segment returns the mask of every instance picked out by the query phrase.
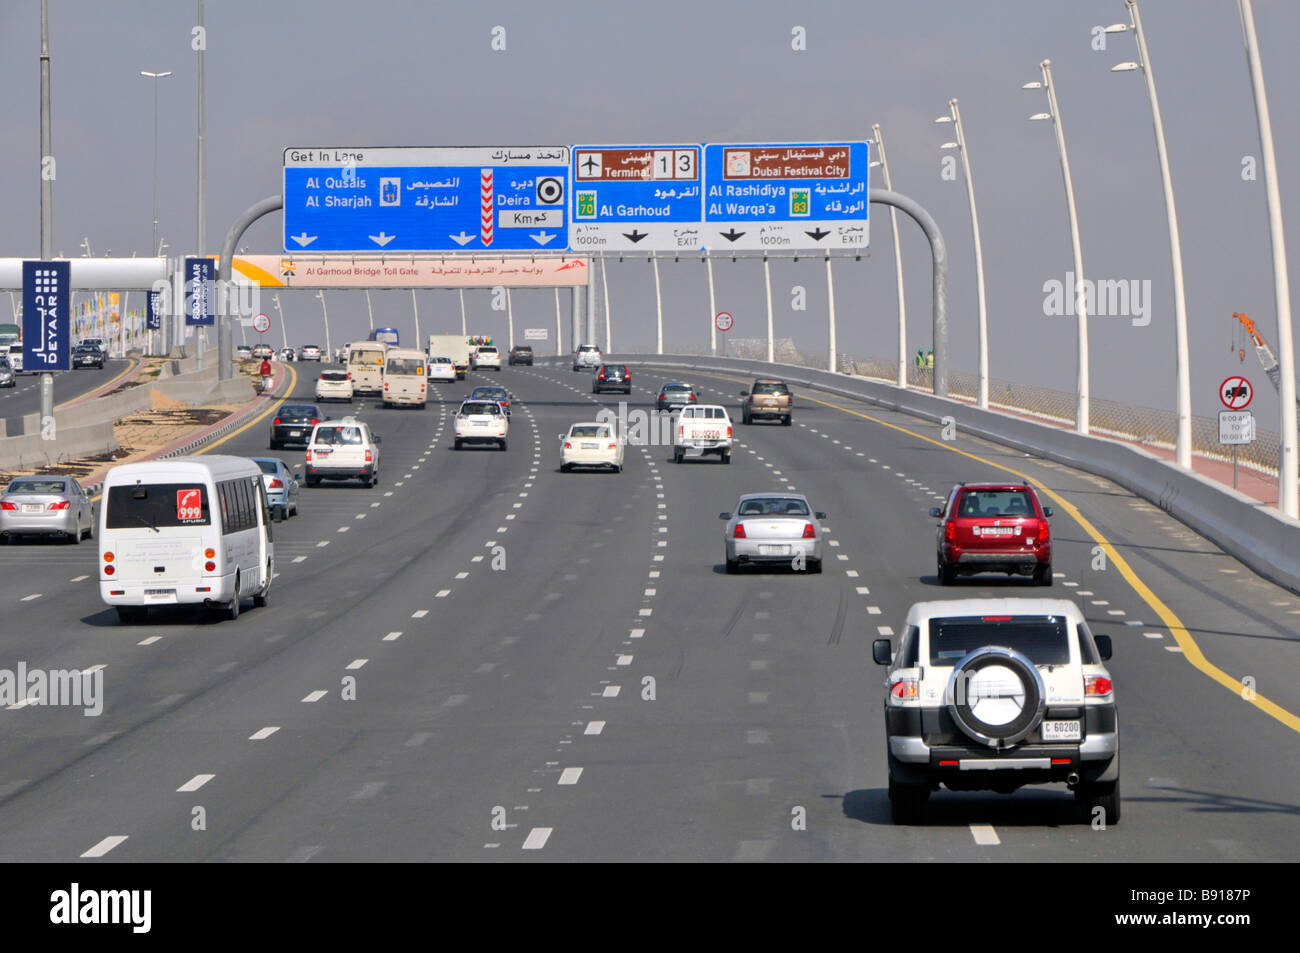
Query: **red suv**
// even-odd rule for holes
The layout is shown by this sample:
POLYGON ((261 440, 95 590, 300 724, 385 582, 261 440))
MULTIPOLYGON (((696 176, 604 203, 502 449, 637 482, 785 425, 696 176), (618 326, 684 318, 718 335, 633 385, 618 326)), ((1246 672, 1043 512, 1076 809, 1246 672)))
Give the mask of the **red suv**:
POLYGON ((999 572, 1031 576, 1036 585, 1052 586, 1051 539, 1048 521, 1053 508, 1041 506, 1034 489, 1026 484, 964 483, 954 487, 945 508, 932 508, 929 515, 942 520, 937 536, 937 573, 941 585, 951 585, 957 576, 985 572, 999 572))

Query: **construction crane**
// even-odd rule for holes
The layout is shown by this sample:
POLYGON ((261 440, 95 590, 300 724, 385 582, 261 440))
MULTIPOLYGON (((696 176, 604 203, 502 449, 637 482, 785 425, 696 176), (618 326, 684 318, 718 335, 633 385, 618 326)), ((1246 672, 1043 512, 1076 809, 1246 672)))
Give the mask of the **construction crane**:
MULTIPOLYGON (((1268 378, 1274 387, 1275 391, 1280 391, 1280 370, 1279 363, 1271 349, 1256 329, 1255 322, 1243 313, 1233 313, 1233 317, 1237 320, 1253 344, 1258 358, 1268 378)), ((1245 361, 1245 349, 1237 346, 1238 342, 1234 341, 1233 347, 1238 350, 1240 360, 1245 361)), ((1300 397, 1297 397, 1297 405, 1300 406, 1300 397)))

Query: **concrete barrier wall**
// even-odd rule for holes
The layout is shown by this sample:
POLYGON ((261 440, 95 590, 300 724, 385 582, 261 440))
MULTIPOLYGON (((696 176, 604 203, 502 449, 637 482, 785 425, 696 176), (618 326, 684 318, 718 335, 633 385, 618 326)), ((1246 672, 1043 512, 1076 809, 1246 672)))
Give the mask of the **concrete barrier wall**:
MULTIPOLYGON (((951 416, 959 431, 975 435, 1112 480, 1163 509, 1265 577, 1295 592, 1300 592, 1300 523, 1246 496, 1132 446, 1097 437, 1086 436, 928 394, 904 390, 883 383, 805 367, 729 358, 626 354, 606 356, 606 360, 669 369, 718 371, 746 376, 771 376, 833 394, 856 398, 940 424, 951 416)), ((539 358, 539 362, 563 367, 571 358, 539 358)))
POLYGON ((118 443, 114 437, 112 421, 57 430, 56 440, 43 440, 39 432, 0 439, 0 471, 37 468, 80 457, 102 454, 118 449, 118 443))
POLYGON ((30 468, 118 448, 112 436, 114 421, 152 409, 152 392, 156 390, 166 397, 194 407, 210 403, 239 403, 255 397, 251 380, 242 375, 220 382, 216 365, 197 371, 184 369, 195 359, 167 362, 160 377, 111 395, 55 411, 55 439, 43 440, 39 413, 23 416, 23 435, 0 438, 0 470, 30 468))

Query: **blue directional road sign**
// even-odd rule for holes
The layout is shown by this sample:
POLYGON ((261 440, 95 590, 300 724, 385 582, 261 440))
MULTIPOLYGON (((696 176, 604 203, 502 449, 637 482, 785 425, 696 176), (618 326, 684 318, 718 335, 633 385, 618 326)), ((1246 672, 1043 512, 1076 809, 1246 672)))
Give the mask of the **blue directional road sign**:
POLYGON ((703 247, 703 187, 700 163, 702 148, 700 144, 638 146, 573 146, 573 195, 568 245, 575 250, 602 252, 697 250, 703 247))
POLYGON ((22 262, 23 297, 23 370, 31 372, 70 370, 70 347, 71 323, 69 306, 71 297, 70 262, 66 260, 49 261, 30 260, 22 262))
POLYGON ((712 249, 856 251, 868 247, 868 143, 861 141, 825 143, 713 144, 705 145, 705 246, 712 249))
POLYGON ((288 252, 455 252, 563 250, 566 246, 570 151, 567 146, 499 148, 479 147, 290 148, 284 151, 284 249, 288 252))

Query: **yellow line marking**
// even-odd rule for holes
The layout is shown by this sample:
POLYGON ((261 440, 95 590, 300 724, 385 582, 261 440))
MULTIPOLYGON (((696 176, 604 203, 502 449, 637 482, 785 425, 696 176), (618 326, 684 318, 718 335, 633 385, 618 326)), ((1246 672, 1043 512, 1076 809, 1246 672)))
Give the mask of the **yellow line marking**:
POLYGON ((1116 549, 1072 503, 1036 479, 1028 478, 1014 469, 887 421, 846 407, 801 394, 796 396, 833 409, 857 416, 1013 475, 1018 479, 1027 478, 1031 484, 1065 510, 1103 550, 1133 589, 1160 617, 1183 652, 1184 658, 1203 674, 1294 731, 1300 732, 1300 717, 1260 694, 1256 693, 1253 698, 1244 698, 1242 682, 1232 677, 1208 660, 1181 620, 1145 583, 1116 549))
POLYGON ((255 425, 277 410, 290 398, 297 384, 297 375, 295 369, 286 363, 281 365, 292 375, 290 384, 285 395, 275 401, 262 412, 242 426, 196 451, 194 455, 205 454, 255 425))
MULTIPOLYGON (((284 364, 285 369, 293 376, 286 394, 275 401, 262 412, 246 423, 230 433, 195 451, 193 455, 200 455, 208 452, 230 439, 240 434, 261 421, 280 407, 290 398, 297 384, 297 375, 295 369, 284 364)), ((99 500, 103 494, 97 494, 91 498, 92 503, 99 500)))
POLYGON ((114 383, 133 371, 137 367, 144 363, 136 358, 129 358, 130 364, 127 368, 106 382, 62 403, 55 405, 55 410, 61 409, 75 402, 83 399, 87 394, 92 393, 97 390, 109 388, 114 383))

